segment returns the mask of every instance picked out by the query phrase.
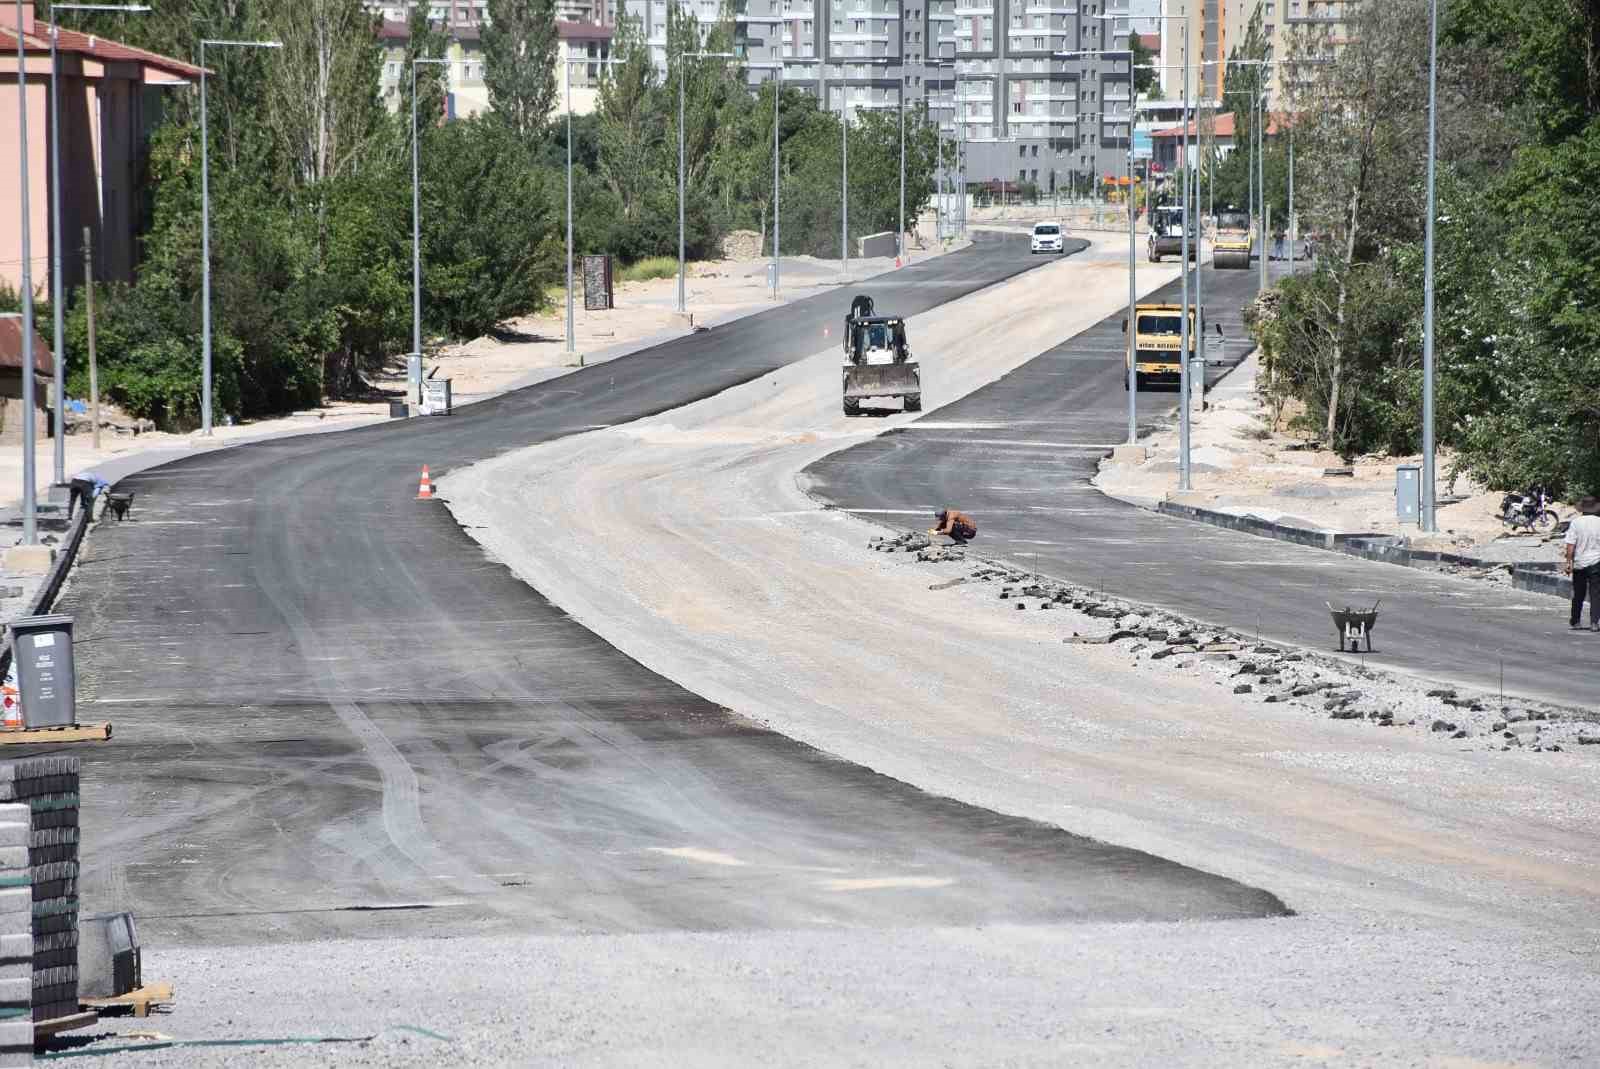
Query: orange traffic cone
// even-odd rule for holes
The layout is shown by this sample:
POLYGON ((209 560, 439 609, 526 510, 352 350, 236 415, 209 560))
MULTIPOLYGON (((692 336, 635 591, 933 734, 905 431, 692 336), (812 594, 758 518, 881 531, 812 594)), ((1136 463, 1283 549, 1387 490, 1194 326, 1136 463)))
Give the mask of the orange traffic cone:
POLYGON ((417 500, 430 500, 434 497, 428 468, 425 464, 422 468, 419 489, 417 496, 417 500))

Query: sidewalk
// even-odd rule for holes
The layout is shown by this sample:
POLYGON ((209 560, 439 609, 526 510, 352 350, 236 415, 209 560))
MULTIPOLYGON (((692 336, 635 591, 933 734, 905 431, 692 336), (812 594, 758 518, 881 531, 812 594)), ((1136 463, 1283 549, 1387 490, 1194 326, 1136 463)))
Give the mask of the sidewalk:
MULTIPOLYGON (((1192 425, 1191 468, 1193 490, 1183 494, 1172 489, 1178 458, 1177 431, 1170 421, 1144 439, 1148 458, 1136 464, 1107 459, 1095 480, 1096 487, 1120 500, 1213 525, 1392 563, 1513 584, 1520 589, 1570 597, 1570 582, 1558 574, 1562 543, 1556 534, 1509 533, 1497 516, 1501 493, 1479 489, 1467 476, 1448 480, 1450 457, 1439 458, 1442 495, 1436 535, 1396 518, 1396 467, 1421 464, 1421 457, 1363 456, 1348 464, 1335 453, 1310 449, 1294 435, 1270 430, 1271 416, 1255 390, 1260 365, 1254 354, 1207 393, 1206 410, 1192 425)), ((1571 506, 1557 506, 1563 517, 1573 513, 1571 506)))

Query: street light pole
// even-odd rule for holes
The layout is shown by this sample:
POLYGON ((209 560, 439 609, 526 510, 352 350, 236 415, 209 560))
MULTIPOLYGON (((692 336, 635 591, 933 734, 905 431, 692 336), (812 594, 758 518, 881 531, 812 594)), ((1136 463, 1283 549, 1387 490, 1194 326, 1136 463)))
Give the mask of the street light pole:
POLYGON ((22 480, 23 502, 23 544, 37 544, 36 524, 34 376, 33 327, 33 296, 31 266, 31 217, 28 150, 27 65, 21 0, 16 1, 16 22, 19 117, 19 197, 21 213, 21 327, 19 356, 21 365, 23 420, 23 463, 22 480))
POLYGON ((772 300, 779 300, 781 261, 780 228, 780 103, 783 74, 783 64, 780 58, 773 78, 774 96, 773 123, 773 236, 772 300))
POLYGON ((1435 175, 1436 157, 1438 0, 1430 0, 1430 36, 1427 185, 1425 236, 1425 284, 1422 436, 1423 464, 1420 516, 1422 531, 1436 532, 1434 408, 1435 334, 1434 314, 1435 304, 1435 224, 1436 208, 1435 175))
POLYGON ((573 199, 573 186, 574 178, 572 152, 571 66, 575 63, 606 65, 618 62, 614 59, 563 56, 566 108, 566 274, 565 301, 565 340, 567 361, 582 366, 583 361, 575 346, 574 280, 573 199))
POLYGON ((208 72, 205 65, 205 50, 208 45, 215 47, 235 47, 282 48, 281 41, 242 41, 201 39, 199 49, 202 149, 202 296, 203 341, 202 436, 212 436, 212 397, 213 393, 212 354, 211 275, 210 255, 207 91, 208 72))
POLYGON ((1269 247, 1268 218, 1270 211, 1265 191, 1264 161, 1266 124, 1270 117, 1266 104, 1266 93, 1262 91, 1258 93, 1256 132, 1257 149, 1256 156, 1257 180, 1262 210, 1259 226, 1261 250, 1259 265, 1258 292, 1266 292, 1267 286, 1269 247))
POLYGON ((1181 304, 1183 310, 1180 321, 1181 382, 1180 425, 1180 492, 1191 491, 1191 440, 1190 413, 1193 385, 1191 371, 1191 313, 1189 295, 1189 232, 1192 220, 1189 198, 1188 131, 1191 74, 1187 23, 1185 19, 1183 55, 1184 75, 1184 90, 1182 120, 1184 127, 1180 170, 1183 201, 1182 207, 1181 304))
MULTIPOLYGON (((679 92, 678 97, 678 255, 677 310, 680 314, 686 313, 685 266, 685 143, 684 136, 686 71, 680 62, 678 73, 679 92)), ((678 52, 679 59, 698 58, 734 58, 734 53, 726 52, 697 51, 678 52)))

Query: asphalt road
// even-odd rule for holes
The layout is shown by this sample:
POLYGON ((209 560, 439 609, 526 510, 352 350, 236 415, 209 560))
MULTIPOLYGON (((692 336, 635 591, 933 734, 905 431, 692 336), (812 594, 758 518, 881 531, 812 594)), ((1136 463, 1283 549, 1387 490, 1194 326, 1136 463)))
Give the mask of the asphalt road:
MULTIPOLYGON (((135 522, 98 527, 59 609, 77 617, 81 717, 115 721, 116 740, 85 753, 85 909, 132 908, 148 941, 203 944, 470 932, 599 932, 1259 917, 1283 912, 1273 895, 1151 856, 926 794, 745 721, 651 673, 576 624, 480 549, 437 503, 413 500, 421 465, 438 474, 516 447, 673 408, 810 355, 837 328, 854 288, 845 288, 463 409, 453 416, 252 444, 151 469, 121 484, 137 493, 135 522)), ((1025 238, 980 239, 977 246, 870 283, 880 307, 913 314, 1030 267, 1025 238)))
MULTIPOLYGON (((1383 604, 1370 665, 1495 691, 1503 662, 1506 692, 1591 708, 1600 682, 1600 644, 1592 634, 1567 632, 1565 604, 1555 599, 1391 565, 1378 564, 1164 516, 1104 497, 1090 482, 1109 444, 1126 441, 1123 340, 1120 313, 1048 351, 1009 375, 924 419, 820 461, 806 469, 814 496, 888 525, 920 529, 927 513, 950 504, 972 514, 981 526, 976 551, 1005 558, 1042 572, 1283 642, 1333 651, 1334 633, 1325 604, 1383 604), (896 511, 915 511, 916 519, 902 520, 896 511)), ((1222 323, 1235 356, 1242 356, 1240 309, 1255 293, 1257 272, 1205 270, 1205 303, 1211 320, 1222 323)), ((1173 392, 1150 392, 1139 396, 1140 424, 1173 410, 1173 392)), ((1161 292, 1177 301, 1178 282, 1161 292)))

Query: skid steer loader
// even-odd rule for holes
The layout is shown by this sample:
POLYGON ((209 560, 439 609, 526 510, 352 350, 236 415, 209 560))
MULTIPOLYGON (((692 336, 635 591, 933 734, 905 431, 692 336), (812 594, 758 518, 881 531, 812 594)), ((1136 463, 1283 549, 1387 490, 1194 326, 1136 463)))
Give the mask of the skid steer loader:
POLYGON ((843 411, 846 416, 859 415, 862 400, 869 398, 900 397, 906 412, 921 412, 920 365, 911 361, 903 317, 875 315, 871 296, 857 295, 844 322, 843 411))

